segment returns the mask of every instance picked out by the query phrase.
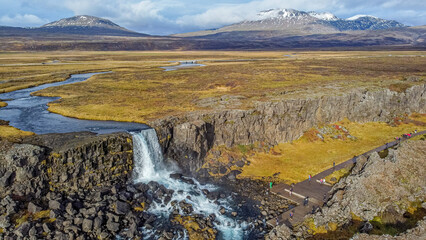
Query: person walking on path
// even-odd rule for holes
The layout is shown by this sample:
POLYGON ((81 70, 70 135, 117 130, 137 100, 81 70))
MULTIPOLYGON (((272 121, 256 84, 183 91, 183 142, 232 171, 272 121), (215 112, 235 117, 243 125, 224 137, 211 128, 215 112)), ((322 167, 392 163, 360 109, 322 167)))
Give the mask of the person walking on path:
POLYGON ((273 182, 270 182, 269 184, 270 190, 272 190, 273 182))
POLYGON ((306 196, 303 203, 305 205, 303 206, 308 206, 309 198, 310 197, 306 196))
POLYGON ((294 210, 290 211, 290 220, 292 220, 294 215, 294 210))
POLYGON ((357 163, 356 162, 357 158, 355 155, 352 159, 353 164, 357 163))
POLYGON ((333 171, 335 171, 335 161, 333 161, 333 171))
POLYGON ((312 177, 310 173, 308 178, 309 180, 309 184, 311 181, 311 179, 312 177))

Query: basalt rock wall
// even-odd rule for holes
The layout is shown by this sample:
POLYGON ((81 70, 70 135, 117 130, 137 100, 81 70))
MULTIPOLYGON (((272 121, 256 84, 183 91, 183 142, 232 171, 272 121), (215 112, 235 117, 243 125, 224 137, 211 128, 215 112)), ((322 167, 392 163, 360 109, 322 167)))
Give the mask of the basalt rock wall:
POLYGON ((385 89, 374 91, 369 91, 358 89, 338 95, 325 96, 314 98, 291 99, 274 102, 266 102, 258 103, 252 110, 228 110, 204 113, 196 112, 180 117, 171 117, 151 122, 150 125, 156 129, 166 157, 174 158, 186 171, 195 172, 203 165, 203 159, 210 148, 215 145, 224 145, 231 146, 237 144, 251 144, 257 142, 263 142, 270 145, 295 140, 302 136, 303 132, 321 123, 326 124, 339 121, 346 117, 352 121, 362 122, 377 121, 388 121, 399 115, 415 112, 426 113, 426 85, 422 84, 410 88, 401 93, 395 92, 385 89))
POLYGON ((102 136, 96 136, 87 138, 82 141, 71 142, 67 145, 52 151, 47 161, 48 165, 47 171, 50 179, 51 187, 68 191, 76 191, 80 188, 90 189, 96 186, 109 186, 115 183, 127 181, 131 176, 133 165, 132 137, 129 134, 121 133, 102 136))
POLYGON ((126 182, 130 177, 133 166, 133 159, 131 135, 124 133, 97 136, 83 133, 71 133, 67 134, 56 134, 40 135, 26 139, 24 144, 14 144, 5 152, 0 152, 0 187, 1 193, 6 195, 10 193, 21 196, 37 193, 39 195, 48 190, 59 190, 65 192, 77 192, 80 188, 90 189, 96 186, 110 186, 116 183, 126 182))

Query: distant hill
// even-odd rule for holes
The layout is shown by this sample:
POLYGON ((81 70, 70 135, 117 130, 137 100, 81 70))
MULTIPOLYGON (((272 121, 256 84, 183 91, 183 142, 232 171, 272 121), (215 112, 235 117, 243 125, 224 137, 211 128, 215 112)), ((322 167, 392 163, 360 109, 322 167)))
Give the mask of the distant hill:
POLYGON ((402 24, 392 20, 385 20, 373 16, 359 15, 346 19, 341 19, 332 14, 327 12, 319 13, 313 11, 309 12, 300 11, 292 9, 270 9, 257 14, 256 18, 251 20, 247 20, 234 24, 230 25, 214 30, 196 32, 180 34, 174 36, 184 37, 219 36, 229 36, 236 32, 240 37, 242 32, 247 32, 245 34, 248 38, 252 33, 255 38, 261 37, 292 36, 300 36, 316 34, 326 34, 353 31, 361 31, 397 28, 406 27, 402 24))
POLYGON ((150 35, 134 32, 122 27, 116 24, 109 20, 92 16, 82 15, 68 18, 61 19, 57 21, 49 23, 37 28, 27 28, 5 27, 0 27, 0 36, 20 36, 31 35, 31 36, 44 34, 59 35, 57 34, 74 35, 94 35, 117 36, 148 36, 150 35))
POLYGON ((0 26, 0 51, 33 51, 90 50, 99 51, 108 50, 112 51, 129 50, 259 50, 322 49, 346 49, 366 50, 385 49, 426 50, 426 26, 407 27, 395 21, 384 20, 370 16, 357 16, 347 19, 341 19, 330 13, 305 12, 285 9, 277 9, 260 12, 256 19, 246 21, 214 30, 180 35, 186 37, 166 36, 151 36, 128 30, 106 19, 88 16, 78 16, 63 19, 35 28, 25 28, 0 26))

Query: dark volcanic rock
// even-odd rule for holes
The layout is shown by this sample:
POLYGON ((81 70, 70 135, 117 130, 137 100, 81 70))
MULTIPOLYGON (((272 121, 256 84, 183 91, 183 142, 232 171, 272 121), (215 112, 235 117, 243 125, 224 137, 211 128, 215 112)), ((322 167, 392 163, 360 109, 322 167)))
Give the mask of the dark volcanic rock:
POLYGON ((128 213, 130 209, 130 205, 128 203, 121 201, 117 201, 115 204, 115 210, 116 214, 120 215, 124 215, 128 213))
MULTIPOLYGON (((263 142, 273 145, 298 139, 307 130, 319 124, 327 124, 339 121, 346 117, 352 121, 362 122, 373 121, 388 121, 397 116, 414 112, 425 113, 426 99, 426 84, 421 84, 410 88, 402 93, 395 92, 385 89, 374 91, 367 91, 363 89, 356 89, 336 95, 329 95, 305 98, 289 99, 273 102, 266 102, 258 103, 253 110, 219 110, 208 113, 195 112, 186 114, 181 117, 169 117, 148 123, 157 130, 157 134, 166 156, 177 160, 180 166, 189 173, 194 173, 204 165, 204 158, 212 146, 232 146, 238 144, 246 145, 258 142, 263 142)), ((220 171, 223 175, 228 170, 224 167, 220 171)))

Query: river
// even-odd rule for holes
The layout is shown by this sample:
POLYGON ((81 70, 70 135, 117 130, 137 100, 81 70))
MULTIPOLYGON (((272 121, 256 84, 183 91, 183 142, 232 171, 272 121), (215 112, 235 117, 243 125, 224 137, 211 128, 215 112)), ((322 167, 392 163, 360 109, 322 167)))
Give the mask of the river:
POLYGON ((47 104, 61 98, 57 97, 43 97, 30 95, 33 93, 46 88, 82 82, 97 74, 106 74, 109 72, 103 72, 99 73, 95 73, 77 74, 71 75, 71 77, 64 81, 40 85, 38 86, 6 93, 0 94, 0 99, 9 105, 0 109, 0 119, 9 121, 9 125, 25 131, 30 131, 38 134, 75 132, 88 131, 100 134, 147 129, 148 126, 138 123, 110 121, 104 121, 84 120, 62 116, 62 115, 49 112, 47 104))

